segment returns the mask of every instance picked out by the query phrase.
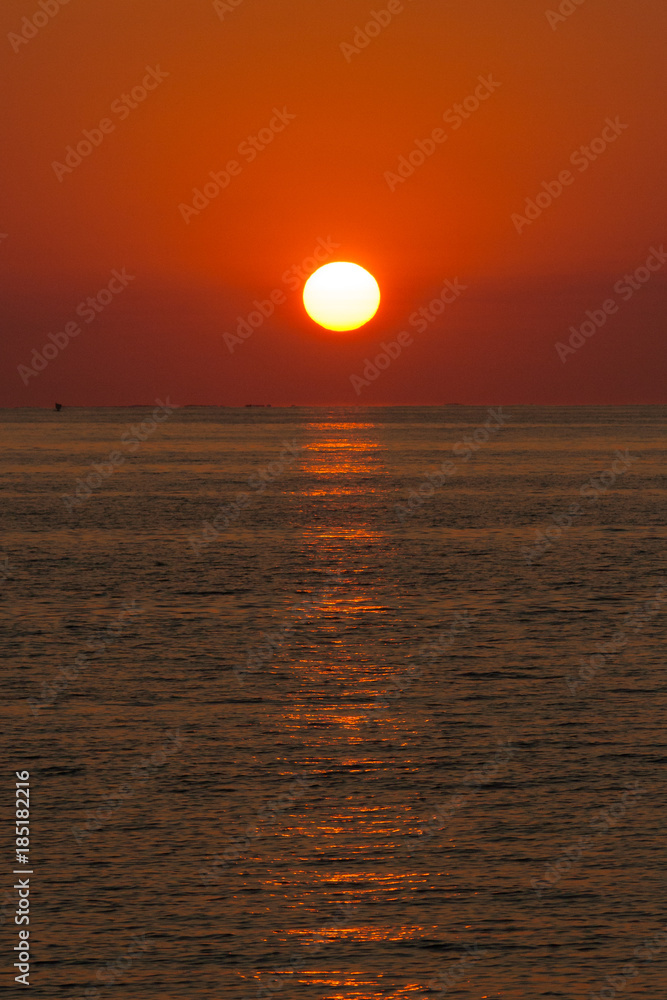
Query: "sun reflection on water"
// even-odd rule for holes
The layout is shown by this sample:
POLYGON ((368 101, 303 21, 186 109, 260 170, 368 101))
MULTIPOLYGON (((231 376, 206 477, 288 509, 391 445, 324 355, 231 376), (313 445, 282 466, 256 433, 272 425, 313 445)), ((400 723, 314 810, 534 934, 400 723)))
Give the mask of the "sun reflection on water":
MULTIPOLYGON (((321 963, 336 962, 337 949, 365 943, 417 942, 436 931, 410 922, 399 925, 382 917, 384 904, 406 903, 431 885, 431 875, 412 869, 401 850, 403 837, 414 825, 414 812, 399 796, 382 802, 381 789, 385 770, 394 765, 393 747, 400 741, 399 728, 391 713, 373 714, 374 701, 385 692, 397 661, 386 654, 399 643, 391 631, 397 608, 383 602, 377 580, 371 578, 376 554, 389 546, 384 526, 368 522, 360 510, 352 528, 344 514, 339 525, 330 517, 319 526, 316 517, 310 517, 300 535, 305 563, 317 565, 332 574, 313 604, 311 591, 290 652, 289 669, 299 692, 284 709, 283 729, 302 744, 315 796, 319 782, 329 789, 330 814, 305 803, 292 825, 285 824, 280 838, 283 843, 296 844, 299 858, 312 860, 306 872, 293 872, 287 884, 280 879, 266 881, 267 892, 285 893, 295 919, 282 933, 286 953, 298 942, 305 963, 296 970, 277 966, 273 974, 285 977, 286 983, 306 985, 328 999, 367 1000, 407 997, 424 988, 417 983, 379 985, 383 977, 335 966, 324 973, 321 963), (345 907, 346 918, 329 927, 302 926, 306 914, 311 925, 334 905, 345 907), (317 963, 308 963, 309 950, 318 943, 317 963), (337 856, 341 864, 332 874, 337 856), (327 863, 313 867, 318 858, 327 863)), ((311 486, 302 499, 316 512, 319 505, 346 495, 348 508, 354 494, 371 488, 381 462, 381 442, 376 424, 310 423, 309 468, 311 486)), ((407 760, 403 766, 406 774, 415 770, 407 760)))

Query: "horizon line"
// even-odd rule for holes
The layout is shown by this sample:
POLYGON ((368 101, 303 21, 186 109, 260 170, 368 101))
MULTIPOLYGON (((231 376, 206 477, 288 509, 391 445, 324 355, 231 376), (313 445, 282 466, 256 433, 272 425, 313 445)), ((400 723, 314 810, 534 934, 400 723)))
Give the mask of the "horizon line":
MULTIPOLYGON (((431 409, 454 407, 487 407, 492 406, 570 408, 589 408, 662 407, 667 406, 667 402, 643 402, 621 403, 616 402, 600 403, 568 403, 544 402, 518 403, 493 401, 488 402, 408 403, 378 404, 379 403, 291 404, 253 403, 245 404, 195 403, 177 404, 175 409, 231 409, 235 410, 256 409, 273 409, 277 410, 298 409, 372 409, 418 408, 431 409)), ((155 401, 149 403, 115 404, 61 404, 61 410, 57 411, 54 406, 42 405, 0 406, 0 411, 37 410, 48 412, 61 412, 65 410, 112 409, 149 409, 155 406, 155 401)))

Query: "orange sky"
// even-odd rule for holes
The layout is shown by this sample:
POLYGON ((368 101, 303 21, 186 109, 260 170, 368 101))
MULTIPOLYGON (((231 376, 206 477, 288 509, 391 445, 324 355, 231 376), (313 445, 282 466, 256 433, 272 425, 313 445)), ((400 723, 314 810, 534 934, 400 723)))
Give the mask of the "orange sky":
POLYGON ((232 0, 215 4, 201 0, 68 0, 4 0, 2 7, 3 197, 0 221, 3 325, 0 406, 142 404, 168 392, 174 402, 229 404, 617 403, 664 402, 664 313, 667 261, 651 255, 664 241, 664 3, 650 0, 632 7, 620 0, 548 3, 525 0, 232 0), (384 294, 380 311, 364 329, 343 335, 323 332, 308 319, 301 303, 302 280, 288 275, 319 248, 320 258, 356 261, 374 273, 384 294), (357 393, 350 379, 405 329, 412 342, 357 393), (231 353, 222 336, 273 294, 275 311, 231 353), (227 186, 196 214, 184 205, 233 160, 227 186), (463 291, 425 326, 414 313, 438 296, 446 279, 463 291), (403 182, 397 179, 400 156, 419 162, 416 139, 428 155, 403 182), (575 337, 576 350, 556 352, 589 317, 601 327, 575 337), (378 11, 366 45, 354 52, 355 28, 369 23, 378 11), (517 219, 540 191, 543 208, 531 223, 517 219), (84 303, 112 284, 93 315, 84 303), (634 288, 618 281, 642 266, 634 288), (84 157, 64 159, 84 139, 84 157))

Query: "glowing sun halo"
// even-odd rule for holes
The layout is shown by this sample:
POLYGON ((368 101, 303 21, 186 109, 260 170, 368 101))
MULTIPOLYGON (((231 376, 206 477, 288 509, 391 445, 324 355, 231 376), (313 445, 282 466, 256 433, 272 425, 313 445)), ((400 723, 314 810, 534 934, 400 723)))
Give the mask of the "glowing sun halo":
POLYGON ((347 262, 333 262, 323 266, 311 275, 305 285, 303 294, 304 304, 308 315, 318 324, 328 330, 343 331, 356 329, 368 322, 376 314, 380 301, 380 290, 375 278, 363 268, 356 264, 347 262))

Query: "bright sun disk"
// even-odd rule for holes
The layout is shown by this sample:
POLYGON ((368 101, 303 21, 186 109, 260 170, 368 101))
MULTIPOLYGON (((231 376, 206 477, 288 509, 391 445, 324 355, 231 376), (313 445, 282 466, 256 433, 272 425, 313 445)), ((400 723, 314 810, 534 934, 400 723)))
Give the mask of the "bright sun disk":
POLYGON ((323 328, 335 331, 344 331, 356 329, 368 322, 376 314, 380 301, 380 289, 374 277, 361 266, 348 262, 334 262, 324 265, 312 274, 306 283, 303 294, 304 305, 309 316, 323 328))

